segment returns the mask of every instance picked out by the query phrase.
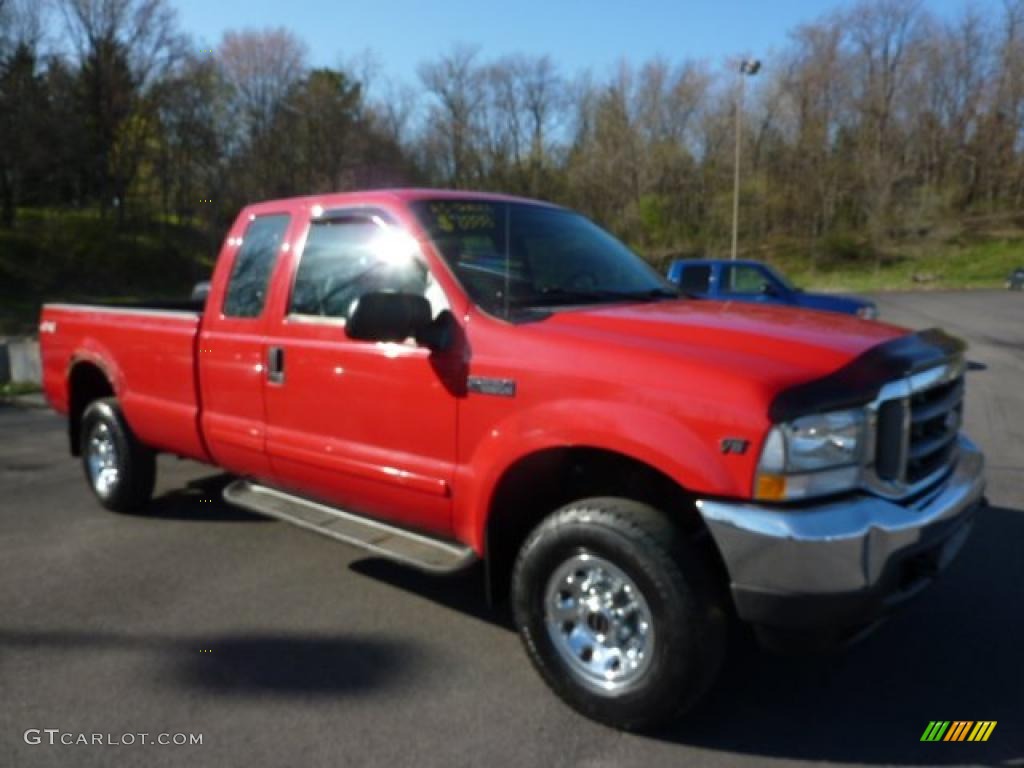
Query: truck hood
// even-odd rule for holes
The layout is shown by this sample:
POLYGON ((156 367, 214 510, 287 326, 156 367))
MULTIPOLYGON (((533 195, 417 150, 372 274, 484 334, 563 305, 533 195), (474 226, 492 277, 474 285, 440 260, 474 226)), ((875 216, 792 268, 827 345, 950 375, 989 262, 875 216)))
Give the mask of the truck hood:
POLYGON ((854 316, 786 307, 752 305, 748 303, 682 300, 558 310, 537 325, 556 335, 567 334, 607 351, 616 350, 615 364, 630 364, 640 376, 679 375, 692 366, 718 369, 725 375, 759 382, 766 394, 828 375, 878 345, 908 333, 905 329, 881 323, 864 321, 854 316))

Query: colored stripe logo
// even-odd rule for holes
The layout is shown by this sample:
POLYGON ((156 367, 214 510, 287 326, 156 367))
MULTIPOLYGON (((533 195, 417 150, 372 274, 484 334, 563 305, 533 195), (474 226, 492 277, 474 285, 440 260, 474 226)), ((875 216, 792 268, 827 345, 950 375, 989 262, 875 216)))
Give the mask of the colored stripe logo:
POLYGON ((921 737, 921 742, 928 741, 988 741, 998 721, 930 721, 921 737))

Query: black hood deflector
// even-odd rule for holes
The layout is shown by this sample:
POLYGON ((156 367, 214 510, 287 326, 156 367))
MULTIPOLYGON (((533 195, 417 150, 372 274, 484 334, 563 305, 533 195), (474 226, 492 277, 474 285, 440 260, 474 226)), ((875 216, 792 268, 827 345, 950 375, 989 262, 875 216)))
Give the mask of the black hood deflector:
POLYGON ((774 423, 789 421, 803 415, 863 405, 876 398, 882 386, 892 381, 947 362, 963 354, 967 344, 939 329, 930 329, 899 337, 872 348, 834 372, 824 377, 792 387, 779 393, 769 407, 769 416, 774 423))

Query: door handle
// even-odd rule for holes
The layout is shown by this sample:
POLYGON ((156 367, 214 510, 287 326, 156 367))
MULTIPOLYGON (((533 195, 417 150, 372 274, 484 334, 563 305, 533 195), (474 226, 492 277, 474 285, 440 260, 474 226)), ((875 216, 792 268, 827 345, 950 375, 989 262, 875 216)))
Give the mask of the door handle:
POLYGON ((285 380, 284 361, 284 351, 283 347, 273 346, 268 348, 268 382, 275 384, 283 384, 285 380))

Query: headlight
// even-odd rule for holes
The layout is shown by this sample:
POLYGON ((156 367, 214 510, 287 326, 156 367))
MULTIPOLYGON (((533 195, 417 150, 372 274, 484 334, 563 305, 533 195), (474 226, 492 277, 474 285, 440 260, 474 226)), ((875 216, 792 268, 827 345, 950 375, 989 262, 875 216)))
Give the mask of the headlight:
POLYGON ((754 491, 756 499, 773 501, 801 499, 849 490, 859 485, 865 450, 865 417, 862 408, 811 415, 773 427, 765 442, 759 462, 754 491))
POLYGON ((873 304, 869 304, 858 308, 856 314, 863 319, 874 320, 878 318, 879 314, 877 306, 873 304))

